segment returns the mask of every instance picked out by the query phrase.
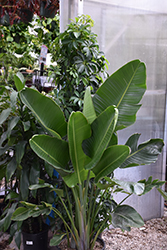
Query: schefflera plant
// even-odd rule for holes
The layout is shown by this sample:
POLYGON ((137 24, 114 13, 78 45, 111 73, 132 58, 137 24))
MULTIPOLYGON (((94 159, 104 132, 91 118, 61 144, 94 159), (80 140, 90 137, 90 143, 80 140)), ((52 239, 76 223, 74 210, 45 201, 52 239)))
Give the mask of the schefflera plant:
MULTIPOLYGON (((63 221, 67 232, 61 235, 55 235, 51 241, 51 245, 57 245, 64 235, 70 232, 77 249, 84 250, 92 250, 98 236, 108 224, 112 224, 116 227, 129 231, 131 227, 141 227, 144 223, 141 217, 133 207, 121 203, 117 204, 111 197, 111 211, 105 217, 100 219, 98 227, 94 225, 100 210, 104 206, 103 199, 107 192, 119 191, 127 193, 127 197, 133 194, 142 195, 148 192, 154 187, 159 188, 165 182, 157 180, 141 180, 137 183, 124 181, 108 177, 118 168, 124 168, 148 164, 156 161, 158 156, 161 152, 164 144, 162 139, 152 139, 137 146, 138 144, 139 135, 135 134, 130 137, 125 145, 118 145, 116 131, 131 125, 135 122, 137 112, 141 105, 139 103, 146 89, 146 69, 144 64, 138 60, 134 60, 125 65, 108 78, 92 97, 89 87, 85 91, 83 112, 72 112, 67 123, 59 106, 51 99, 45 96, 33 89, 22 89, 21 81, 16 84, 21 91, 20 96, 24 104, 28 106, 46 129, 49 134, 42 134, 33 136, 30 141, 31 148, 43 159, 53 166, 60 174, 65 184, 71 189, 76 204, 73 208, 67 192, 68 204, 63 201, 62 190, 57 190, 52 186, 46 183, 32 186, 30 188, 35 189, 47 186, 56 191, 66 211, 68 218, 68 222, 64 219, 60 211, 52 207, 53 204, 43 203, 43 208, 47 208, 54 211, 63 221)), ((28 203, 22 202, 23 206, 17 209, 13 215, 12 220, 22 220, 27 217, 35 215, 36 211, 40 209, 43 211, 41 207, 33 206, 28 203)))

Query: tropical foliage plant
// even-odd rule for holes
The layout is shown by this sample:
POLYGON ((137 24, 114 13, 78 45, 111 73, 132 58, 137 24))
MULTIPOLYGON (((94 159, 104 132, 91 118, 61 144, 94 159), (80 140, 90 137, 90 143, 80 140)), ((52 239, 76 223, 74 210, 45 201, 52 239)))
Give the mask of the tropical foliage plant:
POLYGON ((51 241, 51 245, 57 245, 65 235, 69 236, 69 231, 77 249, 84 250, 92 250, 98 235, 110 224, 123 230, 130 231, 131 227, 141 227, 144 223, 141 217, 133 207, 121 203, 133 194, 143 195, 155 187, 158 189, 164 182, 150 178, 147 180, 141 180, 137 182, 129 182, 115 179, 113 176, 114 170, 118 168, 125 168, 150 164, 156 161, 158 156, 161 152, 164 144, 162 139, 152 139, 138 145, 139 134, 135 134, 130 137, 125 145, 119 145, 116 132, 131 125, 135 122, 137 112, 141 105, 139 103, 146 89, 146 71, 144 63, 136 60, 128 63, 121 68, 112 75, 103 83, 92 97, 89 86, 86 90, 84 98, 84 103, 83 112, 78 111, 72 112, 67 123, 61 109, 53 100, 32 89, 25 88, 21 82, 17 82, 17 88, 20 92, 20 97, 22 101, 34 114, 39 120, 48 133, 35 135, 30 139, 30 145, 36 154, 53 166, 61 176, 64 183, 71 191, 75 204, 71 203, 70 196, 66 193, 68 202, 66 203, 63 198, 63 190, 58 189, 54 186, 47 183, 32 185, 29 189, 34 190, 41 188, 49 187, 56 192, 59 197, 68 217, 67 221, 57 208, 46 202, 41 203, 41 206, 31 204, 23 201, 20 206, 13 214, 12 219, 17 221, 21 221, 30 216, 36 216, 36 211, 43 213, 45 209, 53 210, 55 214, 61 218, 67 232, 60 235, 55 235, 51 241), (104 202, 107 192, 112 196, 107 196, 110 202, 110 210, 105 217, 100 217, 98 227, 96 223, 99 212, 103 210, 104 202), (123 192, 127 195, 125 199, 118 204, 113 200, 112 195, 115 192, 123 192))
POLYGON ((103 52, 100 51, 99 46, 97 40, 97 35, 92 32, 93 22, 89 16, 83 15, 78 17, 68 25, 67 29, 62 33, 53 41, 51 45, 52 55, 52 60, 57 62, 56 66, 51 69, 55 72, 51 76, 55 78, 57 89, 55 94, 56 96, 56 101, 58 101, 63 110, 67 119, 73 110, 77 110, 82 109, 82 102, 85 90, 88 85, 92 86, 94 93, 103 81, 107 76, 106 70, 108 61, 105 57, 103 52))
MULTIPOLYGON (((0 105, 0 176, 0 180, 5 179, 7 185, 5 201, 6 201, 6 206, 0 220, 0 230, 5 231, 10 228, 10 233, 12 237, 15 235, 15 239, 18 246, 20 246, 21 240, 21 224, 15 223, 11 225, 11 216, 19 204, 22 200, 31 202, 35 204, 40 204, 41 196, 45 201, 54 202, 54 194, 52 193, 46 194, 46 190, 32 191, 29 190, 29 186, 33 184, 38 184, 40 178, 45 179, 52 182, 57 183, 56 177, 51 179, 53 172, 53 168, 47 164, 33 152, 29 144, 29 140, 34 134, 43 132, 43 130, 41 126, 34 117, 31 112, 22 102, 18 94, 18 91, 8 86, 2 86, 1 90, 0 105)), ((33 220, 28 219, 28 226, 27 231, 33 233, 35 228, 33 220)), ((39 220, 38 227, 38 231, 42 230, 42 220, 39 220)), ((20 81, 18 76, 15 76, 15 82, 20 81)))

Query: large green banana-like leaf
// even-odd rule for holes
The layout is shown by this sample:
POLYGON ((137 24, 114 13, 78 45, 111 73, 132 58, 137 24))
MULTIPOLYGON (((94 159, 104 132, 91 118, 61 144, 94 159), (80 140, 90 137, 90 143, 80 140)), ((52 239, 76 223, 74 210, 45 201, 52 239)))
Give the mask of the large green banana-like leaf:
POLYGON ((115 128, 118 116, 118 111, 114 106, 110 106, 101 114, 97 117, 91 125, 92 131, 92 135, 89 139, 84 140, 82 146, 85 153, 92 159, 85 167, 87 169, 92 169, 97 163, 99 161, 111 138, 115 128))
POLYGON ((32 110, 35 115, 39 120, 41 123, 53 136, 58 137, 62 137, 66 135, 67 131, 67 124, 66 124, 64 115, 59 106, 51 99, 47 97, 35 90, 34 89, 26 88, 27 89, 23 89, 20 93, 20 96, 23 103, 28 106, 29 109, 32 110))
POLYGON ((93 104, 92 98, 91 96, 90 87, 88 87, 85 92, 84 99, 83 113, 84 115, 87 119, 90 124, 96 119, 96 115, 95 110, 93 104))
POLYGON ((161 154, 162 149, 164 145, 164 143, 162 139, 151 139, 148 141, 143 143, 138 146, 137 145, 139 138, 140 134, 133 134, 128 140, 125 144, 131 148, 131 153, 127 158, 124 163, 120 166, 120 168, 124 168, 142 165, 148 165, 152 163, 156 162, 157 159, 159 154, 161 154))
POLYGON ((106 149, 102 157, 98 163, 92 170, 95 174, 95 182, 98 182, 100 178, 106 176, 112 172, 122 164, 130 153, 130 149, 128 146, 122 145, 114 145, 116 146, 112 146, 106 149))
POLYGON ((119 115, 116 130, 129 126, 135 122, 137 112, 140 107, 139 103, 146 89, 146 72, 145 65, 138 60, 135 60, 128 63, 121 68, 108 78, 103 84, 97 91, 93 98, 94 107, 97 114, 98 115, 103 111, 109 106, 114 105, 119 109, 119 115))
MULTIPOLYGON (((75 187, 78 183, 78 176, 76 172, 73 173, 68 175, 64 177, 63 178, 63 179, 67 186, 69 186, 71 188, 75 187)), ((84 169, 80 171, 80 179, 82 183, 84 181, 87 180, 89 170, 86 170, 84 169)), ((95 176, 93 172, 91 170, 89 178, 94 178, 95 176)))
POLYGON ((130 231, 130 228, 133 227, 140 227, 144 225, 144 222, 142 218, 133 207, 126 205, 123 205, 119 206, 115 209, 113 214, 112 215, 112 223, 114 227, 118 227, 124 230, 130 231))
POLYGON ((78 183, 82 184, 81 183, 81 172, 84 168, 85 164, 90 161, 89 157, 83 152, 82 145, 83 140, 84 140, 90 137, 91 135, 91 127, 87 120, 81 112, 73 112, 70 117, 69 119, 68 126, 68 136, 69 146, 70 156, 74 169, 74 170, 78 177, 78 183))
POLYGON ((55 137, 51 137, 47 135, 36 135, 31 138, 30 143, 31 148, 34 150, 37 155, 46 161, 50 164, 59 172, 61 176, 64 176, 66 175, 71 172, 65 168, 69 160, 69 155, 68 144, 67 142, 55 137))

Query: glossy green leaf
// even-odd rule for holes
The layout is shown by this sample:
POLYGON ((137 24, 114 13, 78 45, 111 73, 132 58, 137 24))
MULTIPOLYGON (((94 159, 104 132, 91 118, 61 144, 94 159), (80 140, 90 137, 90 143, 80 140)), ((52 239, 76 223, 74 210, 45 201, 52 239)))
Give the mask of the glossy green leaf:
POLYGON ((96 114, 94 108, 92 99, 90 89, 90 87, 88 87, 85 92, 84 99, 83 113, 84 115, 87 119, 90 124, 96 119, 96 114))
POLYGON ((115 184, 117 184, 125 189, 128 193, 132 193, 137 195, 141 195, 144 192, 145 188, 145 184, 143 183, 135 182, 131 182, 127 181, 119 180, 114 179, 115 184))
MULTIPOLYGON (((63 178, 63 179, 67 186, 69 186, 71 188, 77 185, 78 183, 78 176, 76 172, 71 174, 70 174, 64 177, 63 178)), ((87 179, 88 175, 88 170, 87 170, 84 169, 80 171, 80 176, 81 182, 85 181, 87 179)), ((91 171, 90 175, 90 179, 95 177, 94 173, 91 171)))
POLYGON ((13 191, 12 191, 8 193, 5 200, 7 201, 8 200, 15 199, 19 197, 19 194, 13 191))
POLYGON ((138 60, 135 60, 128 63, 122 67, 107 79, 98 90, 94 96, 93 101, 96 113, 98 115, 102 112, 109 106, 114 105, 118 108, 119 112, 118 122, 117 125, 116 130, 129 126, 135 122, 136 118, 136 113, 140 107, 139 103, 146 89, 146 71, 144 63, 143 63, 138 60))
POLYGON ((161 154, 164 143, 162 139, 152 139, 137 146, 140 134, 135 134, 131 136, 125 144, 131 148, 131 153, 127 158, 125 162, 120 166, 120 168, 124 168, 142 165, 150 164, 156 162, 157 159, 160 154, 161 154))
POLYGON ((23 156, 24 156, 25 148, 27 142, 25 141, 19 141, 15 147, 15 151, 16 159, 17 164, 20 164, 23 156))
POLYGON ((98 182, 101 178, 106 176, 111 173, 122 164, 130 153, 130 149, 128 146, 120 145, 116 145, 110 147, 105 150, 103 155, 98 163, 92 170, 94 172, 95 176, 95 182, 98 182))
POLYGON ((30 121, 25 121, 27 122, 22 122, 24 129, 24 131, 28 131, 29 130, 31 126, 30 121))
POLYGON ((20 190, 21 196, 23 200, 27 200, 29 192, 29 188, 28 190, 29 184, 29 169, 24 166, 21 171, 20 184, 20 190))
POLYGON ((112 106, 110 107, 109 107, 97 117, 91 125, 92 132, 92 136, 88 139, 84 140, 82 146, 85 153, 91 158, 92 158, 91 162, 86 165, 85 167, 86 169, 90 169, 94 167, 100 159, 110 140, 114 131, 116 124, 118 116, 118 112, 116 108, 112 106))
POLYGON ((9 117, 11 110, 12 109, 8 108, 4 110, 3 110, 0 115, 0 125, 4 122, 5 122, 8 117, 9 117))
POLYGON ((50 184, 48 183, 44 183, 42 184, 38 184, 30 185, 29 189, 31 190, 35 190, 41 188, 46 188, 47 187, 52 188, 54 187, 50 184))
POLYGON ((115 145, 119 144, 118 143, 118 138, 116 133, 113 133, 113 134, 110 141, 108 145, 108 147, 115 145))
POLYGON ((16 117, 12 117, 8 122, 7 137, 9 138, 11 134, 11 132, 13 129, 18 123, 20 119, 19 117, 15 116, 16 117))
POLYGON ((157 189, 164 199, 167 200, 167 192, 166 192, 159 188, 157 188, 157 189))
POLYGON ((31 210, 32 210, 31 208, 21 207, 20 207, 16 209, 12 216, 12 220, 17 221, 22 221, 27 219, 28 218, 29 218, 31 210))
POLYGON ((15 241, 18 248, 20 249, 21 241, 21 230, 17 231, 16 230, 15 237, 15 241))
POLYGON ((15 171, 17 167, 17 163, 15 157, 12 157, 11 161, 8 163, 6 170, 6 176, 7 182, 8 182, 10 178, 11 178, 15 171))
POLYGON ((11 107, 15 107, 17 100, 18 96, 18 92, 14 90, 13 90, 10 96, 10 98, 11 104, 10 102, 11 106, 11 107))
POLYGON ((74 170, 77 175, 78 179, 78 183, 82 184, 81 183, 81 172, 84 168, 85 164, 90 160, 87 155, 83 152, 82 145, 83 140, 84 140, 90 137, 91 135, 91 128, 87 120, 81 112, 73 112, 70 117, 69 119, 68 126, 68 136, 69 146, 70 156, 74 169, 74 170))
POLYGON ((50 241, 50 246, 55 246, 59 245, 59 244, 62 240, 66 234, 67 233, 63 234, 58 235, 58 234, 53 235, 52 239, 50 241))
POLYGON ((31 148, 34 150, 37 155, 46 161, 50 164, 59 172, 61 176, 65 176, 67 174, 71 172, 65 168, 69 160, 69 155, 68 144, 66 141, 59 139, 55 137, 51 137, 46 135, 36 135, 31 138, 30 143, 31 148))
POLYGON ((18 91, 20 91, 25 87, 25 83, 24 76, 19 72, 18 71, 17 75, 14 75, 14 79, 15 85, 18 91))
POLYGON ((5 217, 4 216, 3 226, 5 232, 9 227, 11 223, 11 219, 12 215, 16 208, 17 204, 18 203, 13 203, 11 207, 9 208, 5 217))
POLYGON ((48 175, 51 177, 53 176, 53 169, 54 171, 53 167, 54 166, 52 166, 47 162, 45 160, 45 169, 48 175))
POLYGON ((131 226, 132 227, 136 227, 138 228, 144 225, 144 222, 142 218, 133 207, 126 205, 120 205, 115 209, 113 214, 112 215, 112 225, 115 227, 121 228, 121 229, 130 231, 131 226))
POLYGON ((157 188, 158 189, 163 185, 165 184, 165 181, 161 181, 158 179, 152 180, 152 176, 151 176, 147 179, 149 180, 144 179, 139 181, 138 183, 142 184, 141 183, 145 185, 145 189, 144 189, 142 194, 140 195, 143 195, 147 193, 153 189, 153 188, 157 188))
POLYGON ((28 88, 21 91, 20 96, 23 103, 28 106, 28 107, 35 115, 39 120, 41 123, 53 136, 58 137, 62 137, 66 135, 67 131, 67 126, 64 115, 60 108, 53 100, 33 89, 28 88))

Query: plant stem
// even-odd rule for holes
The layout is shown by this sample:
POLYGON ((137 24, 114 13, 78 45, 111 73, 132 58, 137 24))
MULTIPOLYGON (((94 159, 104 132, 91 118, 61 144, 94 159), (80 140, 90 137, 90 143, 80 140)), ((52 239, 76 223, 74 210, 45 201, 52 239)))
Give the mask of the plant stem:
POLYGON ((118 205, 118 206, 122 204, 122 203, 132 195, 132 193, 130 194, 123 199, 118 205))

